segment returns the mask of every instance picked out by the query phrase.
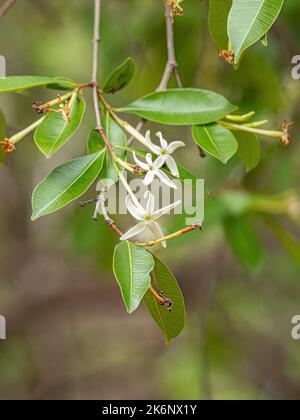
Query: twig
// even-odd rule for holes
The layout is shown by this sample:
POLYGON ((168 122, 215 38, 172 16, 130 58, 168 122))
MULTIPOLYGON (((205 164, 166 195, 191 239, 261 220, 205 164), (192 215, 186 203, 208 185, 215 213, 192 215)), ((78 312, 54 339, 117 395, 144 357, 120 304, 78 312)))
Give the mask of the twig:
MULTIPOLYGON (((136 129, 138 132, 141 132, 145 125, 146 125, 147 121, 146 119, 143 119, 137 124, 136 129)), ((131 136, 128 141, 128 146, 129 146, 134 142, 135 138, 134 136, 131 136)))
POLYGON ((150 285, 149 290, 153 296, 158 302, 161 306, 165 306, 169 311, 171 311, 173 306, 173 301, 169 298, 164 296, 162 292, 158 293, 153 287, 154 286, 150 285))
POLYGON ((168 58, 164 73, 160 84, 156 91, 166 90, 168 87, 168 85, 171 77, 174 73, 178 87, 182 87, 182 83, 179 75, 178 68, 175 51, 174 32, 173 23, 171 13, 171 7, 168 3, 165 6, 165 12, 167 35, 167 46, 168 58))
POLYGON ((101 0, 95 0, 94 19, 94 24, 93 47, 93 62, 92 79, 91 83, 93 90, 93 96, 94 110, 96 118, 96 129, 99 133, 103 139, 110 153, 114 153, 112 147, 104 131, 101 121, 101 112, 99 107, 98 98, 98 88, 99 90, 98 81, 98 66, 99 46, 101 38, 100 37, 100 31, 101 9, 101 0))
POLYGON ((96 222, 98 214, 100 210, 104 218, 107 225, 116 232, 119 236, 123 236, 123 232, 122 232, 111 218, 109 214, 105 205, 107 191, 106 187, 102 189, 102 190, 97 198, 96 202, 96 206, 93 218, 96 222))
MULTIPOLYGON (((174 74, 178 88, 182 88, 182 84, 178 69, 178 66, 176 58, 174 36, 174 25, 171 14, 171 7, 168 3, 165 6, 166 31, 167 37, 167 49, 168 57, 167 62, 163 76, 161 81, 159 85, 156 90, 157 92, 168 89, 167 88, 172 75, 174 74)), ((142 119, 136 127, 136 130, 140 132, 144 127, 147 122, 147 119, 142 119)), ((134 140, 133 136, 128 139, 128 147, 132 144, 134 140)))
POLYGON ((176 232, 161 238, 151 241, 143 243, 135 243, 138 245, 142 247, 151 247, 153 246, 161 243, 178 237, 182 235, 193 231, 197 229, 201 230, 202 232, 202 226, 200 222, 197 222, 194 224, 186 227, 176 232))
POLYGON ((96 203, 97 202, 97 198, 92 198, 94 199, 90 199, 85 201, 80 201, 79 204, 81 207, 85 207, 90 204, 96 203))
POLYGON ((15 4, 16 0, 7 0, 0 9, 0 19, 4 16, 11 7, 15 4))
POLYGON ((92 74, 93 94, 94 108, 96 119, 97 127, 98 129, 102 128, 101 119, 101 115, 99 106, 98 101, 98 56, 99 52, 100 34, 100 29, 101 7, 101 0, 95 0, 94 23, 93 49, 93 67, 92 74))

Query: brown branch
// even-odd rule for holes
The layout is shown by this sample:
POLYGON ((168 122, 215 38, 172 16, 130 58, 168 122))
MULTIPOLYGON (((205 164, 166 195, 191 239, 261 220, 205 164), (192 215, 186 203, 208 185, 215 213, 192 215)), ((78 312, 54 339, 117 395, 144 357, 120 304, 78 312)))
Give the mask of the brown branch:
POLYGON ((96 222, 98 217, 97 217, 100 210, 104 218, 107 225, 116 232, 119 236, 123 236, 123 232, 122 232, 111 218, 109 214, 105 205, 107 189, 108 188, 104 187, 98 196, 96 200, 96 206, 93 218, 96 222))
POLYGON ((165 6, 165 12, 167 35, 167 46, 168 58, 164 73, 161 81, 159 86, 157 89, 157 91, 167 90, 168 86, 171 77, 174 73, 178 87, 182 87, 182 83, 179 74, 178 69, 178 65, 176 59, 175 47, 174 36, 174 30, 172 17, 171 12, 171 7, 168 3, 165 6))
POLYGON ((93 90, 93 96, 94 110, 96 118, 96 129, 99 133, 104 141, 110 153, 114 153, 112 147, 104 131, 101 121, 101 112, 99 107, 98 98, 98 92, 99 88, 98 83, 98 66, 99 46, 101 38, 100 37, 100 31, 101 9, 101 0, 95 0, 94 21, 93 49, 93 61, 92 80, 90 84, 93 90))
POLYGON ((142 247, 151 247, 161 243, 169 240, 174 239, 185 234, 193 231, 197 229, 201 231, 203 231, 202 226, 200 222, 197 222, 192 225, 186 227, 176 232, 161 238, 152 241, 141 243, 142 242, 137 242, 136 244, 142 247))
POLYGON ((94 23, 93 49, 93 67, 92 74, 93 94, 94 108, 96 119, 97 129, 102 129, 101 119, 101 115, 99 106, 98 101, 98 61, 99 48, 100 38, 100 29, 101 7, 101 0, 95 0, 94 23))
POLYGON ((0 9, 0 19, 6 14, 11 7, 15 4, 16 0, 7 0, 0 9))
MULTIPOLYGON (((173 74, 174 74, 178 88, 182 88, 182 84, 178 69, 175 50, 174 31, 174 23, 172 17, 171 11, 171 7, 168 3, 165 6, 166 32, 167 38, 167 53, 168 55, 167 62, 163 76, 159 85, 156 90, 158 92, 167 89, 170 80, 173 74)), ((142 119, 136 127, 136 130, 140 132, 144 127, 147 122, 147 119, 142 119)), ((134 137, 132 136, 128 141, 129 146, 133 143, 134 137)))

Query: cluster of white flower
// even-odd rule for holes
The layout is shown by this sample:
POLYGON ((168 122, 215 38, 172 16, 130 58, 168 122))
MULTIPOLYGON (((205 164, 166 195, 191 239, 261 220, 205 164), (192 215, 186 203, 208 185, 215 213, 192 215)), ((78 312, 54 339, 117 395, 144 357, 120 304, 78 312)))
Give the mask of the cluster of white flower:
MULTIPOLYGON (((145 138, 145 143, 151 152, 157 156, 154 161, 151 153, 146 153, 146 162, 140 161, 134 152, 134 158, 135 162, 140 168, 146 172, 143 182, 146 186, 150 185, 156 177, 163 183, 173 189, 177 189, 176 184, 163 172, 162 168, 165 164, 173 177, 178 177, 179 173, 177 165, 174 159, 171 155, 179 148, 186 145, 180 141, 175 141, 169 144, 163 137, 161 131, 156 134, 160 141, 161 146, 154 144, 151 139, 150 131, 147 131, 145 138)), ((138 222, 135 226, 128 230, 121 238, 121 240, 127 240, 142 233, 148 228, 157 239, 165 237, 162 229, 156 220, 166 214, 171 210, 178 206, 181 202, 180 200, 160 209, 155 211, 155 199, 153 194, 148 190, 145 194, 146 205, 145 209, 141 204, 135 202, 130 195, 127 196, 126 203, 127 208, 130 213, 138 222)), ((166 247, 165 240, 161 245, 166 247)))

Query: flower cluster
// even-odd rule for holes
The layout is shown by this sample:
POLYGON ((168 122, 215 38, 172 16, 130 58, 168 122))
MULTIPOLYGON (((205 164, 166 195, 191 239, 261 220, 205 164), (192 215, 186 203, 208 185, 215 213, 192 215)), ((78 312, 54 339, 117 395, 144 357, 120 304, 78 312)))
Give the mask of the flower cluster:
POLYGON ((177 189, 176 185, 169 178, 161 169, 165 164, 173 177, 179 177, 179 173, 177 165, 174 159, 171 155, 180 147, 186 146, 183 142, 179 141, 174 141, 168 145, 161 132, 157 132, 157 136, 160 140, 161 147, 154 144, 151 140, 150 131, 147 131, 145 138, 145 143, 152 153, 153 152, 157 157, 154 162, 151 153, 146 153, 146 162, 143 162, 137 158, 136 154, 134 152, 134 159, 137 165, 146 172, 144 183, 146 186, 150 185, 156 176, 165 184, 171 188, 177 189))
MULTIPOLYGON (((156 134, 160 142, 160 147, 151 141, 150 131, 147 131, 145 138, 145 144, 148 148, 156 157, 154 161, 152 153, 147 153, 145 157, 145 162, 138 159, 134 151, 133 155, 135 162, 145 173, 145 177, 143 181, 144 185, 149 186, 156 177, 164 184, 173 189, 177 189, 176 185, 166 174, 163 170, 163 166, 167 168, 165 170, 175 177, 179 177, 179 171, 176 163, 174 159, 171 155, 179 148, 186 145, 180 141, 175 141, 169 144, 163 137, 161 131, 156 134)), ((129 212, 138 222, 135 226, 127 231, 121 238, 121 240, 126 240, 143 233, 148 227, 157 240, 164 237, 163 231, 157 221, 157 219, 166 214, 179 205, 182 201, 178 201, 163 208, 155 211, 155 201, 154 196, 149 190, 144 194, 147 201, 145 209, 137 200, 132 200, 132 196, 128 195, 126 201, 126 205, 129 212)), ((162 242, 162 246, 166 247, 166 242, 162 242)))

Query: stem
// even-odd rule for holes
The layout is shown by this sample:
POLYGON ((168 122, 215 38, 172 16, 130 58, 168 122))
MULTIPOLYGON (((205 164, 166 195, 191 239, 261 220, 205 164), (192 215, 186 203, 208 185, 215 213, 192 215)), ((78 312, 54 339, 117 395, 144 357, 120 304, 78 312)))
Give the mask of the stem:
POLYGON ((117 226, 114 222, 109 215, 105 205, 105 196, 107 192, 107 187, 104 187, 102 191, 100 193, 96 200, 96 207, 95 212, 93 218, 96 222, 99 210, 101 210, 103 216, 107 225, 115 231, 119 236, 123 236, 123 233, 117 226))
POLYGON ((128 183, 123 174, 120 170, 118 166, 115 163, 115 168, 118 174, 120 181, 123 185, 127 191, 135 205, 139 208, 144 212, 144 209, 140 203, 137 199, 131 188, 128 183))
MULTIPOLYGON (((168 3, 165 6, 166 32, 167 38, 167 48, 168 58, 164 73, 161 81, 156 90, 157 91, 167 90, 169 82, 173 73, 175 76, 176 82, 178 87, 182 89, 182 84, 180 76, 178 70, 178 66, 176 58, 174 36, 174 25, 171 14, 171 7, 168 3)), ((147 122, 147 119, 142 119, 135 128, 135 132, 140 132, 144 127, 147 122)), ((128 133, 132 135, 131 136, 128 141, 128 147, 132 144, 135 139, 139 140, 134 134, 128 133)))
POLYGON ((150 285, 149 290, 157 301, 161 304, 164 305, 165 303, 165 299, 161 296, 159 294, 152 286, 153 285, 150 285))
POLYGON ((182 85, 178 70, 178 65, 176 59, 174 37, 174 33, 173 22, 171 12, 171 7, 169 4, 165 4, 166 31, 167 29, 167 48, 168 58, 164 73, 161 81, 159 86, 156 91, 166 90, 168 88, 168 84, 173 73, 175 76, 178 87, 182 87, 182 85))
POLYGON ((0 9, 0 19, 4 16, 7 11, 15 4, 16 0, 7 0, 4 4, 0 9))
POLYGON ((263 135, 268 137, 277 138, 281 139, 284 134, 282 131, 260 130, 262 129, 252 128, 244 125, 232 124, 221 120, 217 122, 224 127, 234 131, 243 131, 260 135, 263 135))
MULTIPOLYGON (((60 97, 60 96, 53 100, 41 105, 33 104, 33 108, 38 112, 36 113, 43 113, 54 106, 71 98, 75 91, 72 91, 60 97)), ((77 95, 77 91, 76 89, 76 93, 77 95)))
MULTIPOLYGON (((98 61, 100 38, 100 30, 101 8, 101 0, 95 0, 94 15, 94 24, 93 47, 93 63, 92 76, 93 96, 94 109, 96 120, 96 128, 99 132, 102 137, 102 131, 103 129, 101 121, 101 113, 98 102, 98 61)), ((106 143, 105 139, 104 140, 106 143)))
MULTIPOLYGON (((143 118, 137 125, 135 128, 135 129, 137 132, 141 132, 142 130, 145 126, 147 122, 147 120, 143 118)), ((133 142, 135 140, 135 136, 131 135, 131 136, 128 140, 128 146, 130 146, 133 142)))
POLYGON ((149 149, 149 147, 146 141, 144 136, 127 122, 123 120, 114 113, 115 114, 112 114, 113 117, 120 127, 122 128, 135 139, 141 144, 148 149, 149 149))
POLYGON ((93 61, 92 80, 90 84, 93 90, 93 97, 94 109, 96 120, 96 129, 99 133, 104 141, 110 153, 113 155, 113 150, 111 145, 104 131, 101 121, 101 113, 98 102, 98 60, 100 39, 100 31, 101 9, 101 0, 95 0, 94 23, 93 48, 93 61))
POLYGON ((149 290, 153 296, 158 302, 161 306, 165 306, 167 309, 171 310, 173 305, 173 301, 169 298, 165 296, 163 292, 159 289, 156 276, 154 272, 153 270, 151 273, 152 284, 153 282, 154 284, 157 289, 156 291, 151 283, 149 287, 149 290))
POLYGON ((91 199, 84 201, 79 202, 79 205, 82 207, 84 207, 90 204, 96 203, 97 202, 97 198, 92 198, 94 199, 91 199))
POLYGON ((264 120, 260 121, 255 121, 257 122, 243 124, 243 126, 251 128, 258 128, 265 125, 269 123, 269 120, 264 120))
POLYGON ((193 231, 197 229, 202 230, 202 227, 200 223, 198 221, 197 223, 182 229, 176 232, 159 239, 147 242, 148 243, 137 243, 137 245, 144 247, 151 247, 158 244, 162 243, 162 242, 170 240, 178 237, 182 235, 193 231))
POLYGON ((115 111, 106 100, 102 94, 98 90, 98 97, 112 117, 121 128, 122 128, 135 139, 140 142, 143 146, 149 149, 149 147, 146 141, 144 136, 127 122, 119 117, 115 111))
POLYGON ((226 119, 231 121, 234 122, 246 122, 251 119, 251 118, 255 116, 255 112, 253 111, 252 111, 248 113, 243 115, 228 115, 227 114, 226 119))
POLYGON ((144 174, 144 172, 139 166, 131 164, 125 161, 124 161, 116 156, 115 157, 115 162, 122 166, 123 167, 128 171, 135 174, 144 174))
POLYGON ((11 137, 10 140, 13 144, 15 144, 19 142, 27 135, 34 130, 43 122, 46 117, 45 116, 43 117, 32 124, 23 130, 11 137))

